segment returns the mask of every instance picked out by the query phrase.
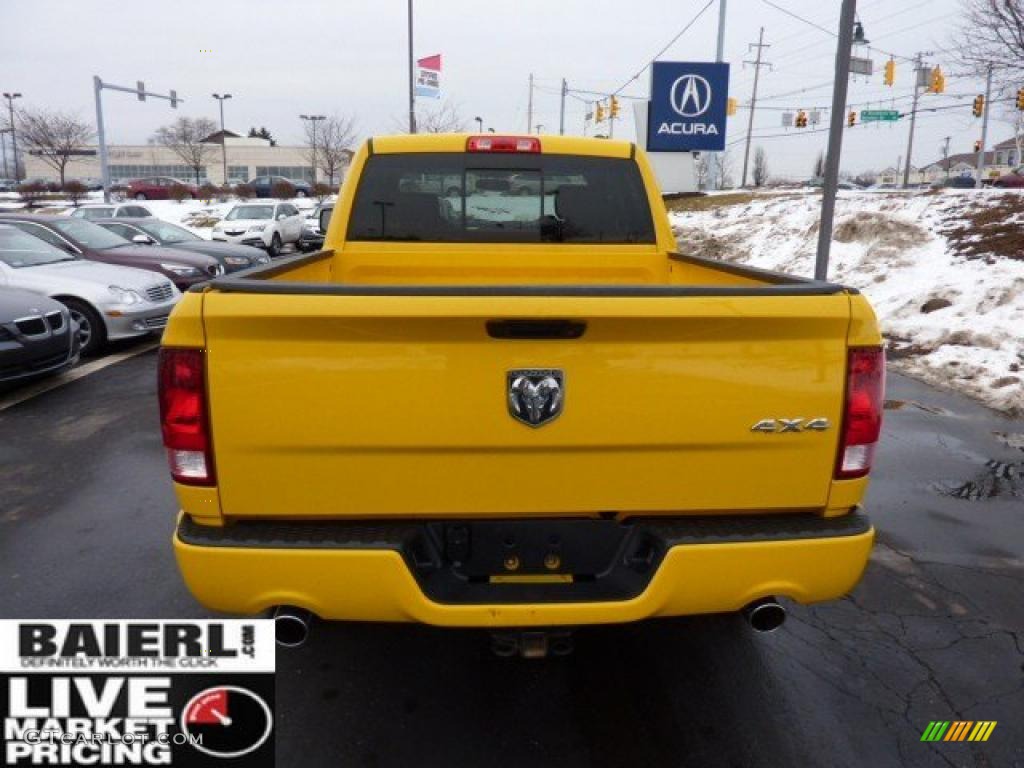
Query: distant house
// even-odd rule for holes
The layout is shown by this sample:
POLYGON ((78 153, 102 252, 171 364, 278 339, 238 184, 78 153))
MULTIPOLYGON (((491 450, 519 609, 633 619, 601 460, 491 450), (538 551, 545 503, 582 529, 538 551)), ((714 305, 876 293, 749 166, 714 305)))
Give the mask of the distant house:
MULTIPOLYGON (((984 153, 985 178, 994 178, 1004 174, 1021 164, 1022 160, 1015 139, 1010 138, 995 145, 984 153)), ((926 166, 924 170, 928 181, 934 181, 947 175, 947 166, 950 176, 970 176, 976 179, 977 153, 968 152, 955 154, 926 166)))
MULTIPOLYGON (((902 185, 904 174, 904 168, 887 167, 878 174, 878 184, 891 184, 902 185)), ((909 184, 921 184, 924 180, 922 170, 914 166, 911 166, 909 177, 909 184)))

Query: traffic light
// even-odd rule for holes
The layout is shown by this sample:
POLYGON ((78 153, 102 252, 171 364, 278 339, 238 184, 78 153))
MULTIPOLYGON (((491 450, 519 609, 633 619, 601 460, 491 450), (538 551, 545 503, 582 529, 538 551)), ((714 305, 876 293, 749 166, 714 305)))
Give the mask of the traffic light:
POLYGON ((854 111, 850 111, 848 115, 848 127, 854 127, 856 123, 856 119, 857 113, 854 111))
POLYGON ((799 110, 796 116, 796 128, 803 128, 807 127, 808 122, 807 113, 803 110, 799 110))
POLYGON ((605 118, 604 108, 601 102, 597 102, 596 105, 595 118, 595 122, 598 123, 603 122, 605 118))
POLYGON ((982 148, 982 144, 981 140, 976 140, 974 143, 974 152, 976 153, 980 152, 982 148))
POLYGON ((893 86, 895 77, 895 60, 891 58, 885 63, 883 83, 888 86, 893 86))
MULTIPOLYGON (((737 99, 731 97, 727 99, 727 115, 732 116, 736 114, 737 110, 737 99)), ((1022 89, 1021 94, 1024 94, 1024 89, 1022 89)), ((1019 95, 1019 103, 1021 98, 1019 95)), ((1020 108, 1024 109, 1024 107, 1020 108)))
POLYGON ((617 118, 619 113, 619 103, 617 98, 614 95, 610 97, 610 111, 609 109, 610 117, 613 119, 617 118))
POLYGON ((977 95, 973 102, 973 117, 981 117, 984 111, 985 97, 982 95, 977 95))
POLYGON ((1024 110, 1024 88, 1017 90, 1016 105, 1018 110, 1024 110))
POLYGON ((940 67, 937 66, 931 70, 931 76, 928 91, 935 93, 943 93, 945 89, 945 79, 940 67))

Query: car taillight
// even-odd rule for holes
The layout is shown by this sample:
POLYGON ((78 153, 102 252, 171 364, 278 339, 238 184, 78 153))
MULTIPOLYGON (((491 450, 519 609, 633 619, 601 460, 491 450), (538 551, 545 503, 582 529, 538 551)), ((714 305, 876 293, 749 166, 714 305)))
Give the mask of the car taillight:
POLYGON ((215 484, 205 386, 205 351, 198 349, 164 348, 159 351, 158 389, 162 434, 173 479, 181 484, 210 486, 215 484))
POLYGON ((848 353, 847 382, 840 443, 835 474, 836 479, 846 479, 866 476, 870 471, 876 446, 879 439, 882 421, 885 375, 885 357, 882 347, 851 348, 848 353))
POLYGON ((467 141, 466 152, 517 153, 541 153, 541 144, 539 139, 535 137, 493 136, 470 136, 467 141))

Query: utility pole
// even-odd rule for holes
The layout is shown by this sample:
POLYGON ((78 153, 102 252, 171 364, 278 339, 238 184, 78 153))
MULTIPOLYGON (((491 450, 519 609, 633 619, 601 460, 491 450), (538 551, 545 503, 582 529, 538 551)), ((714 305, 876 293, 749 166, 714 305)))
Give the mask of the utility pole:
POLYGON ((15 181, 19 181, 19 173, 15 123, 14 119, 13 102, 16 98, 21 98, 22 94, 17 92, 13 93, 4 92, 3 97, 8 100, 9 114, 9 128, 12 140, 12 147, 14 167, 14 177, 15 181))
POLYGON ((2 155, 4 179, 9 178, 6 144, 6 129, 0 130, 0 157, 2 155))
POLYGON ((316 154, 317 150, 316 139, 316 132, 317 122, 323 120, 327 117, 323 115, 300 115, 300 119, 311 122, 312 128, 312 155, 311 160, 312 170, 311 185, 316 185, 316 154))
POLYGON ((559 135, 564 135, 565 131, 565 107, 567 91, 567 83, 564 77, 561 82, 561 93, 559 119, 559 135))
POLYGON ((408 28, 408 68, 409 80, 408 84, 409 116, 409 130, 410 134, 416 134, 416 128, 414 88, 414 55, 413 51, 414 47, 413 39, 413 0, 408 0, 407 6, 408 28))
POLYGON ((905 188, 909 186, 909 178, 912 159, 913 140, 916 124, 916 116, 920 87, 920 73, 923 69, 923 56, 932 52, 918 52, 915 57, 915 62, 914 75, 915 79, 909 132, 904 173, 903 185, 905 188))
POLYGON ((747 50, 757 47, 757 54, 755 62, 743 61, 744 65, 753 64, 755 69, 753 86, 743 166, 741 187, 746 187, 747 174, 752 136, 752 132, 760 70, 762 66, 772 67, 770 64, 762 62, 762 55, 763 49, 771 46, 763 43, 764 35, 764 27, 760 27, 759 40, 757 44, 750 43, 747 50))
POLYGON ((987 142, 987 131, 989 118, 991 89, 993 69, 993 65, 989 63, 987 69, 986 86, 982 128, 981 145, 980 149, 977 155, 977 161, 976 165, 977 169, 976 188, 982 188, 982 181, 985 165, 985 154, 987 142))
MULTIPOLYGON (((726 0, 719 0, 719 16, 716 55, 716 62, 721 63, 724 58, 724 39, 726 16, 726 0)), ((715 189, 721 189, 723 184, 723 163, 721 157, 721 153, 712 153, 713 164, 711 186, 715 189)))
POLYGON ((230 93, 222 94, 213 93, 212 97, 218 100, 219 104, 221 132, 222 150, 222 161, 223 179, 222 183, 224 186, 228 185, 228 177, 226 151, 225 123, 224 120, 224 101, 233 97, 230 93))
POLYGON ((102 109, 102 91, 105 89, 135 94, 139 101, 144 101, 147 96, 169 101, 172 109, 176 109, 179 102, 183 103, 184 99, 178 97, 175 90, 170 90, 168 95, 147 91, 142 81, 137 81, 136 88, 115 85, 103 82, 99 76, 94 76, 93 79, 96 114, 98 147, 103 187, 104 202, 110 202, 110 175, 102 109))
POLYGON ((837 192, 841 150, 847 99, 850 63, 857 0, 842 0, 835 64, 835 76, 823 189, 822 207, 819 226, 815 271, 815 280, 827 280, 828 264, 834 219, 835 201, 837 192))
POLYGON ((529 86, 527 124, 527 132, 528 134, 532 132, 533 118, 533 102, 534 80, 534 75, 530 72, 529 79, 529 86))
POLYGON ((943 155, 945 170, 945 179, 948 181, 950 173, 949 162, 948 160, 951 137, 949 136, 944 137, 943 155))

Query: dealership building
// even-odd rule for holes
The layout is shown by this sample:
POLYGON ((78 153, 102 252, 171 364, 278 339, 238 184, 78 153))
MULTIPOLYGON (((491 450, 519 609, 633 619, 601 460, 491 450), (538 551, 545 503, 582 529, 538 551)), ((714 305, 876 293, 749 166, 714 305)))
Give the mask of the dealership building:
MULTIPOLYGON (((203 142, 209 145, 200 173, 200 183, 224 184, 221 141, 227 154, 227 184, 238 184, 259 176, 275 175, 294 180, 310 181, 313 176, 308 146, 273 146, 269 140, 261 138, 247 138, 228 131, 211 135, 203 142)), ((115 184, 149 176, 168 176, 189 182, 195 182, 194 172, 170 149, 154 143, 140 146, 124 145, 107 145, 111 181, 115 184)), ((69 161, 65 175, 66 179, 101 178, 97 147, 89 147, 69 161)), ((24 153, 25 177, 59 181, 59 174, 38 156, 24 153)), ((316 181, 330 182, 318 168, 316 181)))

